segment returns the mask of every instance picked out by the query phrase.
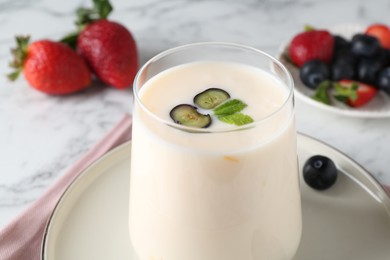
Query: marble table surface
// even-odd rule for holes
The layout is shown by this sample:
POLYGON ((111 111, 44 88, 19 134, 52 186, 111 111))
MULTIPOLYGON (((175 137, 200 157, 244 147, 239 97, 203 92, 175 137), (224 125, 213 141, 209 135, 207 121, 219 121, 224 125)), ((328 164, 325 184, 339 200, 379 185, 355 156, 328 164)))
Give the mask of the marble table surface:
MULTIPOLYGON (((56 0, 0 0, 0 117, 0 229, 41 195, 71 165, 107 132, 126 113, 132 113, 132 93, 130 89, 120 91, 97 84, 85 92, 64 97, 47 96, 31 88, 23 78, 11 84, 3 75, 9 72, 8 63, 11 59, 9 49, 14 46, 14 36, 18 34, 30 34, 33 40, 48 38, 56 40, 73 29, 74 13, 76 7, 89 5, 91 1, 81 0, 60 1, 56 0)), ((390 24, 390 5, 388 0, 329 0, 325 1, 307 0, 212 0, 146 0, 138 1, 112 0, 114 10, 110 18, 124 24, 133 34, 137 42, 141 65, 160 51, 183 44, 206 41, 228 41, 253 46, 276 56, 279 46, 288 40, 306 24, 311 24, 317 27, 326 27, 344 23, 368 24, 379 21, 390 24)), ((370 119, 354 118, 333 114, 316 109, 298 101, 296 105, 297 130, 319 139, 335 147, 355 160, 382 182, 390 184, 390 169, 388 165, 390 157, 390 119, 370 119)))

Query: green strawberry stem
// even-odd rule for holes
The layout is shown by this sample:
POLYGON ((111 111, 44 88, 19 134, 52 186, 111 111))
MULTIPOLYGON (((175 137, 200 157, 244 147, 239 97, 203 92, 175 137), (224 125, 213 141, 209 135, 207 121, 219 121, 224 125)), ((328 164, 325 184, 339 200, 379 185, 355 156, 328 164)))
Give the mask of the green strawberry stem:
POLYGON ((70 33, 61 39, 60 42, 65 44, 72 48, 72 49, 76 49, 77 45, 77 39, 79 34, 78 30, 77 32, 74 32, 70 33))
POLYGON ((311 25, 305 25, 304 27, 304 31, 307 31, 305 32, 310 31, 316 30, 315 29, 315 27, 311 25))
POLYGON ((335 83, 334 85, 334 89, 335 93, 334 92, 334 97, 338 100, 345 103, 348 99, 349 100, 355 101, 358 97, 357 90, 359 86, 358 83, 354 82, 355 83, 352 83, 351 87, 346 87, 339 83, 335 83))
POLYGON ((328 92, 329 90, 332 86, 331 82, 326 80, 326 81, 321 82, 318 86, 315 93, 312 98, 317 101, 318 101, 327 105, 330 105, 331 103, 328 92))
POLYGON ((7 75, 8 79, 12 81, 16 80, 19 76, 23 69, 24 63, 27 56, 27 50, 30 38, 30 36, 16 36, 15 40, 16 38, 17 47, 10 50, 14 58, 9 64, 10 67, 14 69, 13 72, 12 72, 7 75))
POLYGON ((318 85, 314 95, 311 97, 315 100, 328 105, 332 105, 329 97, 331 93, 334 98, 339 101, 343 103, 347 103, 348 100, 353 101, 355 101, 358 97, 357 89, 359 88, 359 84, 355 82, 350 85, 351 86, 346 86, 338 82, 324 81, 318 85))
POLYGON ((84 7, 79 8, 76 12, 77 13, 77 17, 76 24, 79 28, 91 23, 92 22, 101 19, 107 19, 113 8, 109 1, 110 0, 93 0, 93 7, 92 9, 88 8, 82 8, 84 7))
POLYGON ((76 31, 71 33, 60 39, 60 42, 64 43, 74 49, 76 48, 77 40, 79 33, 89 24, 95 21, 102 19, 107 19, 113 8, 109 1, 110 0, 93 0, 93 8, 87 8, 81 7, 76 10, 77 18, 75 22, 76 26, 76 31))
POLYGON ((113 9, 113 8, 109 1, 107 0, 93 0, 94 4, 94 9, 98 11, 100 19, 104 19, 108 18, 109 15, 113 9))

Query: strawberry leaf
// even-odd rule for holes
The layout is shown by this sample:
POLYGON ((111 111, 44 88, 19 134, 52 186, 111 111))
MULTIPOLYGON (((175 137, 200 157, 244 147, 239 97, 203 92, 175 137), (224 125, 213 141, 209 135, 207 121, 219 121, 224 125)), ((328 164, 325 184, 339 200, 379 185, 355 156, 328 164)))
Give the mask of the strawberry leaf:
POLYGON ((311 25, 305 25, 304 27, 304 31, 307 31, 305 32, 310 31, 316 30, 315 29, 315 27, 311 25))
POLYGON ((75 22, 76 25, 78 30, 80 31, 87 25, 98 19, 99 19, 98 13, 97 13, 95 9, 93 9, 81 7, 82 8, 78 8, 76 11, 77 18, 75 22))
POLYGON ((9 65, 13 70, 12 72, 7 75, 8 79, 12 81, 16 80, 20 74, 23 68, 25 60, 27 56, 27 50, 30 38, 30 36, 16 36, 15 40, 16 40, 17 47, 10 50, 12 54, 14 59, 9 63, 9 65))
POLYGON ((8 74, 7 73, 7 78, 11 81, 15 81, 19 76, 21 72, 21 70, 15 70, 15 71, 8 74))
POLYGON ((344 102, 345 102, 348 100, 355 101, 358 97, 357 90, 359 86, 358 87, 358 83, 354 82, 353 82, 351 86, 343 86, 342 84, 338 83, 334 83, 334 97, 338 100, 344 102))
POLYGON ((110 0, 93 0, 93 8, 86 8, 82 7, 78 9, 77 10, 77 16, 76 25, 78 25, 79 29, 92 22, 101 19, 107 19, 113 8, 109 1, 110 0))
POLYGON ((100 19, 106 19, 109 15, 113 9, 113 8, 109 1, 107 0, 93 0, 94 5, 94 9, 96 10, 99 15, 100 19))
POLYGON ((62 38, 59 42, 63 43, 67 45, 73 49, 76 49, 78 36, 79 34, 78 32, 74 32, 72 33, 71 33, 62 38))
POLYGON ((329 90, 332 85, 330 81, 322 81, 318 86, 315 93, 312 98, 317 101, 318 101, 327 105, 330 105, 331 103, 329 96, 329 90))

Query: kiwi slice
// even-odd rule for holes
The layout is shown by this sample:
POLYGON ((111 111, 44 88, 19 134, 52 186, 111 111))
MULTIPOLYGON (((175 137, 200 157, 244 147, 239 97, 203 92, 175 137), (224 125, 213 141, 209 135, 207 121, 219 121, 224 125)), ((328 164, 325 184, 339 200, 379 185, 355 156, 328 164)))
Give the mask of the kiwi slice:
POLYGON ((211 125, 212 120, 210 115, 209 114, 205 115, 198 112, 196 107, 188 104, 182 104, 175 106, 170 112, 170 116, 173 120, 175 123, 191 127, 200 128, 206 128, 211 125))
POLYGON ((217 88, 210 88, 198 94, 194 97, 194 103, 200 107, 200 108, 207 109, 212 109, 219 105, 225 101, 230 98, 230 95, 224 90, 217 88))

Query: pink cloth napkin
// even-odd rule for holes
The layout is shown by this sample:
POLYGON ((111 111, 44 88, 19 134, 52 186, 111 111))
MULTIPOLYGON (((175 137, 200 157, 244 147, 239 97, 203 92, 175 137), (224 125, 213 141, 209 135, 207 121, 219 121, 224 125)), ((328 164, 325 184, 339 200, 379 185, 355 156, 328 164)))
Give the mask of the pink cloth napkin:
POLYGON ((390 197, 390 186, 384 186, 384 188, 387 192, 390 197))
POLYGON ((97 159, 113 148, 131 139, 131 127, 132 119, 130 115, 125 115, 121 120, 109 133, 78 161, 64 173, 62 177, 57 181, 35 202, 2 230, 0 232, 0 260, 37 260, 41 259, 41 245, 45 228, 49 217, 53 210, 58 200, 65 190, 79 174, 97 159))

